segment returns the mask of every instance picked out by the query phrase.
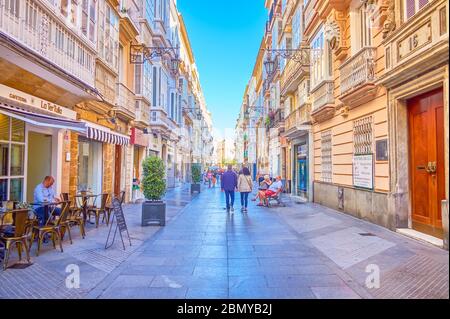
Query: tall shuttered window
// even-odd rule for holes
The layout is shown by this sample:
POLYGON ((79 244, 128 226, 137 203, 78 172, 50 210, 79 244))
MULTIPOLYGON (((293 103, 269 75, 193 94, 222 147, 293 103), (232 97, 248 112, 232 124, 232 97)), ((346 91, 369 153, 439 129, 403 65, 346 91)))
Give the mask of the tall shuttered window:
POLYGON ((331 130, 328 130, 321 133, 321 155, 322 165, 321 163, 322 171, 322 180, 323 182, 332 183, 332 134, 331 130))
POLYGON ((428 4, 429 0, 404 0, 403 4, 404 6, 404 16, 405 20, 407 20, 413 16, 421 9, 426 5, 428 4))
POLYGON ((354 122, 353 136, 354 152, 355 155, 365 155, 373 153, 373 120, 372 115, 355 121, 354 122))

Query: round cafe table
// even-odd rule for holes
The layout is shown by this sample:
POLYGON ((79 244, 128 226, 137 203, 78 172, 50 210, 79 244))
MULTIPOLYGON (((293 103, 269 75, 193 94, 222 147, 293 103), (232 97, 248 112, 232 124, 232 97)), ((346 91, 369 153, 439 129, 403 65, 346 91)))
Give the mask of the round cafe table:
MULTIPOLYGON (((96 198, 100 195, 83 194, 85 195, 81 194, 79 195, 75 195, 74 198, 81 198, 81 211, 82 209, 84 223, 86 224, 88 212, 88 203, 89 199, 94 198, 96 198)), ((90 222, 90 224, 93 224, 93 222, 90 222)))
POLYGON ((56 206, 60 204, 60 202, 37 202, 35 203, 29 203, 29 205, 35 208, 36 206, 40 206, 44 208, 44 223, 46 223, 49 219, 51 217, 49 213, 50 208, 54 206, 56 206))

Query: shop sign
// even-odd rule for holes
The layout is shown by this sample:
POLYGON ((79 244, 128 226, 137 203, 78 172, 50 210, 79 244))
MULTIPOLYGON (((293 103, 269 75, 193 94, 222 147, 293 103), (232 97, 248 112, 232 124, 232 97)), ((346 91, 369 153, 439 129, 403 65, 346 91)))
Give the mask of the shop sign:
POLYGON ((131 137, 130 142, 133 146, 134 145, 145 147, 148 147, 149 145, 150 139, 149 141, 149 136, 145 134, 144 133, 143 131, 136 128, 132 128, 131 131, 131 137))
POLYGON ((1 97, 18 102, 27 106, 51 113, 52 114, 59 115, 71 119, 77 119, 77 113, 67 108, 61 106, 39 98, 31 95, 9 87, 4 85, 0 84, 0 97, 1 97))
POLYGON ((374 169, 373 154, 369 154, 365 155, 353 155, 353 185, 356 187, 368 189, 373 189, 374 185, 374 181, 373 177, 374 173, 374 169))

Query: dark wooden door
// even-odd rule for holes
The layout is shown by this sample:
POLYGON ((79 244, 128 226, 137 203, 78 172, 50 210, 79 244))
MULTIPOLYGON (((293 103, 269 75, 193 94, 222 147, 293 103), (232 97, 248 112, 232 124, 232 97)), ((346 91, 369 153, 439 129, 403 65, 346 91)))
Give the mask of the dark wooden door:
POLYGON ((114 185, 114 194, 119 197, 121 190, 121 181, 122 161, 122 148, 120 145, 116 145, 115 148, 115 164, 114 185))
POLYGON ((441 201, 445 199, 444 133, 443 90, 439 89, 423 94, 408 101, 410 145, 411 179, 412 220, 414 229, 441 238, 443 237, 442 224, 441 201))

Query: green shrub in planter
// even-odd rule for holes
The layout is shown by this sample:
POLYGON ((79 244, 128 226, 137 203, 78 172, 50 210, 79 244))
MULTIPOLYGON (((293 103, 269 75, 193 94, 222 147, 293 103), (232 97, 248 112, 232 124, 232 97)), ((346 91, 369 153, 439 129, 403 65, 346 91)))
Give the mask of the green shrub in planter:
POLYGON ((191 194, 195 192, 200 192, 201 190, 201 184, 200 186, 201 180, 201 164, 197 163, 193 164, 192 163, 191 171, 193 184, 192 182, 191 187, 191 194))
POLYGON ((157 223, 161 226, 165 226, 165 217, 166 205, 162 200, 162 199, 166 192, 165 166, 162 160, 158 157, 153 156, 145 159, 143 163, 143 170, 142 187, 144 195, 147 201, 143 203, 142 210, 142 226, 146 226, 151 223, 157 223))
POLYGON ((160 201, 163 196, 165 195, 166 191, 165 167, 163 161, 159 157, 153 156, 145 159, 143 163, 143 178, 142 180, 143 192, 146 199, 152 201, 160 201))

